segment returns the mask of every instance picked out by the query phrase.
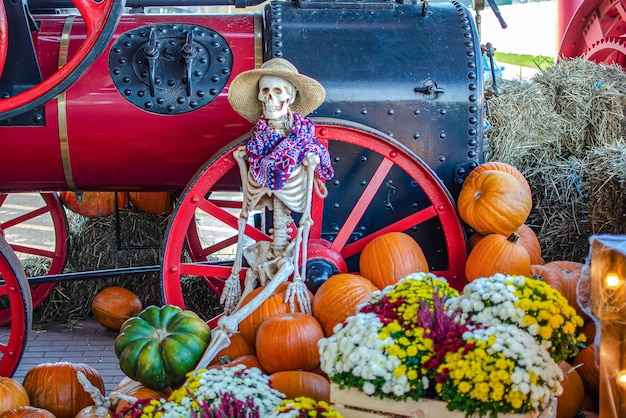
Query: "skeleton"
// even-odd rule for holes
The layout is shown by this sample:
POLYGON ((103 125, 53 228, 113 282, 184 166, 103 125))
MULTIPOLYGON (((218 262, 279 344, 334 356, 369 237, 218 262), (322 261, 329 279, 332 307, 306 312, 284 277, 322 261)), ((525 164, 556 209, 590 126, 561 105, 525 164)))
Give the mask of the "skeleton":
MULTIPOLYGON (((299 166, 290 175, 284 187, 278 190, 271 190, 257 183, 248 168, 246 146, 240 146, 234 153, 241 175, 243 190, 243 204, 238 223, 238 244, 233 267, 220 300, 224 305, 224 311, 231 315, 222 317, 213 333, 212 341, 196 369, 204 368, 220 350, 229 344, 229 335, 237 331, 240 322, 263 303, 293 271, 293 279, 287 288, 286 297, 292 311, 296 310, 295 303, 296 299, 301 311, 311 314, 311 300, 304 281, 306 277, 307 243, 312 224, 311 211, 313 191, 325 198, 326 190, 323 184, 315 175, 315 170, 320 161, 318 154, 309 152, 299 166), (244 230, 251 211, 266 208, 273 210, 273 228, 270 232, 272 240, 258 242, 244 249, 244 230), (290 226, 292 222, 291 210, 302 214, 294 241, 289 241, 290 226), (240 274, 244 255, 250 267, 246 273, 243 293, 240 286, 240 274), (246 296, 258 285, 266 287, 247 304, 241 305, 246 296)), ((283 136, 289 136, 291 126, 289 105, 294 102, 297 92, 292 83, 280 77, 265 74, 259 80, 258 100, 262 102, 264 115, 273 129, 283 136)))

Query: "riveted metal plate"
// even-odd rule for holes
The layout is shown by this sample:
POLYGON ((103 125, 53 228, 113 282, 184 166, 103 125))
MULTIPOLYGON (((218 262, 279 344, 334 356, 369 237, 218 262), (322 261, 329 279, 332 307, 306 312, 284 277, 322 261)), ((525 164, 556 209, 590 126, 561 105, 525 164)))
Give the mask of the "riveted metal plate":
POLYGON ((232 70, 233 56, 230 46, 220 34, 209 28, 197 25, 177 24, 155 24, 134 29, 121 35, 112 46, 109 55, 109 70, 114 83, 121 95, 134 105, 146 111, 159 114, 181 114, 196 110, 213 101, 226 86, 232 70))

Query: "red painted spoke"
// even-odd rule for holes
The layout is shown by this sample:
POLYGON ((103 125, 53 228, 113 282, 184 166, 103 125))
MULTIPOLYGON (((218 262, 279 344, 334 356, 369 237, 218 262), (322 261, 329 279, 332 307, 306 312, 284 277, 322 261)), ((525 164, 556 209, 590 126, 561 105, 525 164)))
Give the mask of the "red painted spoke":
POLYGON ((331 250, 341 252, 341 250, 349 239, 351 234, 369 206, 388 173, 394 165, 392 161, 388 159, 383 159, 367 186, 360 197, 352 211, 331 245, 331 250))
POLYGON ((8 194, 4 193, 0 193, 0 206, 2 205, 8 196, 8 194))
POLYGON ((224 278, 229 277, 231 272, 232 268, 231 266, 220 266, 211 264, 191 263, 185 263, 180 266, 180 275, 206 276, 215 277, 220 277, 224 278))
POLYGON ((434 206, 430 206, 416 213, 404 218, 358 240, 351 244, 347 245, 340 250, 340 253, 344 259, 354 255, 362 251, 366 244, 378 236, 388 232, 399 231, 405 231, 412 227, 420 224, 436 217, 437 213, 434 206))
POLYGON ((231 237, 221 241, 218 243, 209 246, 205 248, 200 252, 200 256, 204 258, 208 255, 214 254, 215 253, 237 243, 238 238, 237 234, 231 237))
POLYGON ((0 352, 4 354, 6 354, 8 352, 7 348, 8 346, 4 344, 0 343, 0 352))
MULTIPOLYGON (((210 215, 238 231, 238 223, 239 217, 232 214, 220 207, 205 199, 200 202, 198 207, 209 215, 210 215)), ((256 241, 266 240, 270 240, 270 237, 252 226, 247 224, 245 228, 245 235, 256 241)))
POLYGON ((6 296, 8 294, 7 287, 6 287, 3 282, 0 286, 0 296, 6 296))
POLYGON ((317 239, 321 238, 323 216, 324 212, 324 198, 320 197, 314 189, 312 203, 312 208, 311 215, 313 223, 310 230, 310 239, 317 239))
POLYGON ((16 252, 18 252, 49 258, 54 258, 55 254, 54 251, 47 250, 43 249, 26 246, 15 244, 10 244, 12 249, 16 252))
POLYGON ((12 219, 2 224, 1 226, 3 229, 7 229, 11 227, 27 221, 49 212, 51 210, 46 206, 27 213, 18 217, 12 219))

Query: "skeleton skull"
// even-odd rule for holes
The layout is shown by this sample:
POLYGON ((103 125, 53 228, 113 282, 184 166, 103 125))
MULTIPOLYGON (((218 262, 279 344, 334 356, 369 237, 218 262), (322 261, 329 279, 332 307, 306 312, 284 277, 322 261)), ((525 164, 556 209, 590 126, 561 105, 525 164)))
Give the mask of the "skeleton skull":
POLYGON ((258 100, 262 102, 263 106, 263 115, 269 120, 275 120, 285 116, 288 112, 288 106, 295 101, 296 95, 296 91, 292 83, 278 76, 265 75, 260 78, 259 83, 259 89, 258 100))

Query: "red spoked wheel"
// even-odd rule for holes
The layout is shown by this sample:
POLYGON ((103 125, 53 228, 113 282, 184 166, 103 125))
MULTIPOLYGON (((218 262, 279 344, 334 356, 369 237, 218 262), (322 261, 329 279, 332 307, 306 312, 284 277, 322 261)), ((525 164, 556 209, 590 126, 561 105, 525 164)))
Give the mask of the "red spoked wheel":
POLYGON ((3 3, 0 3, 0 76, 1 76, 5 65, 7 52, 8 48, 8 32, 6 11, 3 3))
MULTIPOLYGON (((329 147, 335 171, 335 177, 326 183, 329 195, 324 199, 314 196, 312 213, 314 223, 310 232, 309 261, 324 262, 338 271, 358 271, 358 258, 364 246, 374 238, 386 232, 403 231, 413 236, 422 247, 433 273, 448 279, 453 287, 461 288, 466 284, 464 270, 467 253, 465 234, 448 191, 437 176, 418 157, 392 138, 362 125, 315 118, 317 138, 329 147)), ((166 303, 193 310, 208 320, 214 318, 206 310, 205 301, 209 298, 198 293, 221 293, 225 279, 230 275, 237 238, 237 221, 242 203, 240 175, 232 152, 248 138, 244 138, 227 146, 202 168, 186 188, 171 219, 165 241, 162 274, 163 297, 166 303), (203 283, 204 289, 187 286, 194 281, 203 283)), ((262 217, 260 222, 249 221, 244 234, 251 242, 270 239, 262 217)))
MULTIPOLYGON (((77 80, 93 63, 102 53, 108 45, 114 34, 125 5, 125 0, 73 0, 73 4, 77 8, 85 22, 87 37, 74 55, 57 71, 34 87, 16 95, 0 100, 0 119, 7 119, 33 109, 44 104, 65 90, 77 80)), ((0 21, 0 53, 2 50, 2 25, 0 21)))
POLYGON ((31 330, 32 318, 32 306, 29 288, 26 277, 16 256, 4 238, 0 236, 0 280, 2 284, 0 288, 0 297, 8 299, 12 318, 10 327, 0 327, 0 376, 12 376, 18 365, 26 346, 27 334, 31 330))
POLYGON ((572 58, 581 57, 600 64, 615 64, 626 67, 626 49, 624 37, 626 33, 626 17, 624 13, 624 2, 620 0, 584 0, 574 14, 564 34, 559 53, 559 58, 572 58))
MULTIPOLYGON (((0 232, 17 256, 28 276, 41 276, 61 273, 64 267, 67 253, 67 221, 62 203, 56 193, 0 193, 0 232)), ((54 283, 31 286, 32 303, 35 308, 43 302, 53 289, 54 283)), ((7 300, 0 296, 0 325, 5 325, 11 322, 12 311, 7 300)))

